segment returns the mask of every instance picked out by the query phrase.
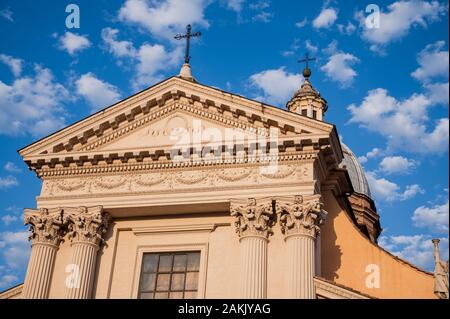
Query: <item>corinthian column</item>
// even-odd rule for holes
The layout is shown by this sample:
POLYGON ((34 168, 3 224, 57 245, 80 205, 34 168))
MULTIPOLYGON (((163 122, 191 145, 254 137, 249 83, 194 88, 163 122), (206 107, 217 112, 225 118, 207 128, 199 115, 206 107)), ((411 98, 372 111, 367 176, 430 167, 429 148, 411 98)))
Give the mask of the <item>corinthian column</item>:
POLYGON ((107 229, 110 216, 103 212, 102 206, 94 207, 81 207, 74 209, 67 209, 66 213, 69 219, 68 232, 68 237, 71 241, 71 245, 73 252, 71 264, 66 266, 66 271, 72 273, 66 279, 66 286, 65 297, 68 299, 86 299, 91 297, 98 251, 100 246, 104 242, 102 237, 107 229))
POLYGON ((315 259, 316 255, 315 248, 315 241, 320 231, 319 225, 323 222, 326 216, 326 212, 322 209, 322 205, 319 194, 311 196, 305 202, 303 196, 299 195, 291 199, 277 199, 276 206, 276 210, 280 217, 281 230, 285 237, 288 254, 288 269, 287 273, 288 279, 288 292, 290 298, 305 299, 316 299, 314 283, 315 267, 315 259))
POLYGON ((31 234, 28 239, 33 242, 22 294, 22 298, 29 299, 41 299, 48 298, 53 268, 57 251, 63 236, 63 227, 65 223, 63 218, 61 209, 54 209, 50 210, 43 208, 38 210, 30 209, 25 209, 24 214, 24 221, 25 225, 30 225, 31 234))
POLYGON ((266 298, 267 294, 267 247, 268 237, 272 232, 271 228, 274 222, 275 215, 272 206, 272 200, 267 200, 257 203, 254 198, 250 198, 247 202, 237 201, 231 201, 230 208, 231 215, 235 217, 235 221, 236 231, 240 237, 241 249, 241 258, 240 262, 241 276, 241 294, 242 298, 257 299, 266 298))

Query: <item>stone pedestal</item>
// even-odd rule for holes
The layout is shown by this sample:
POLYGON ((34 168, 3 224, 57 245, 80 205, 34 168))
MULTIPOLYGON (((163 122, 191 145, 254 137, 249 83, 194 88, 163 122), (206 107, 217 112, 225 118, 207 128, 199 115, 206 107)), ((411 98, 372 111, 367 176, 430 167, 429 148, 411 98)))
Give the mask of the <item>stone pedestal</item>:
POLYGON ((326 212, 322 208, 322 204, 318 195, 310 196, 305 200, 301 195, 290 198, 276 200, 276 210, 279 215, 281 230, 285 237, 289 257, 287 274, 289 298, 308 299, 316 299, 314 283, 315 269, 315 259, 317 254, 315 250, 315 241, 320 231, 319 225, 323 222, 326 216, 326 212))
POLYGON ((240 237, 241 249, 240 269, 241 271, 240 279, 241 283, 241 298, 254 299, 267 298, 267 244, 269 235, 272 234, 272 227, 275 216, 273 210, 271 199, 257 199, 251 198, 246 201, 232 200, 230 208, 231 215, 235 217, 235 221, 236 231, 240 237))
POLYGON ((63 236, 64 226, 66 222, 63 217, 61 208, 52 210, 42 209, 37 210, 27 209, 24 212, 24 223, 30 225, 31 234, 29 238, 32 242, 32 248, 22 293, 22 298, 27 299, 43 299, 48 298, 50 287, 52 274, 57 251, 63 236))

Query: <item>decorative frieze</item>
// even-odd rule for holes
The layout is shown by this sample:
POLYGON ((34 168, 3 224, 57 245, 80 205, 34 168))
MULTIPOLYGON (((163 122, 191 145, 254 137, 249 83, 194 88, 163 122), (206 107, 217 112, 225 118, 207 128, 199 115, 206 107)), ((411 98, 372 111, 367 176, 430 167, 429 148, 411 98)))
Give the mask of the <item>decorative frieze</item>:
POLYGON ((227 187, 235 187, 238 182, 240 185, 271 184, 283 182, 293 182, 297 183, 306 181, 310 179, 312 174, 311 169, 312 165, 305 164, 301 165, 287 164, 282 165, 280 164, 275 172, 271 173, 261 172, 261 166, 244 166, 237 168, 207 168, 196 170, 182 170, 138 173, 123 173, 115 175, 93 176, 83 176, 68 178, 52 178, 44 179, 41 197, 71 196, 78 195, 103 194, 140 193, 149 191, 153 191, 198 189, 216 187, 223 189, 227 187))
POLYGON ((320 226, 323 222, 327 214, 323 209, 323 204, 320 199, 320 195, 314 195, 305 199, 302 195, 298 195, 291 199, 277 199, 276 204, 276 211, 279 216, 280 224, 282 233, 286 235, 286 236, 296 234, 308 235, 315 238, 320 232, 320 226))
POLYGON ((63 215, 63 210, 60 208, 50 209, 43 208, 39 209, 24 209, 24 225, 30 225, 29 230, 31 233, 29 237, 33 244, 38 243, 46 243, 58 246, 64 235, 65 227, 67 224, 67 219, 63 215))
POLYGON ((232 200, 230 203, 230 210, 231 216, 235 217, 235 223, 236 231, 240 237, 253 236, 261 236, 267 239, 272 233, 272 227, 275 221, 275 216, 271 199, 256 200, 255 198, 250 198, 246 201, 232 200))

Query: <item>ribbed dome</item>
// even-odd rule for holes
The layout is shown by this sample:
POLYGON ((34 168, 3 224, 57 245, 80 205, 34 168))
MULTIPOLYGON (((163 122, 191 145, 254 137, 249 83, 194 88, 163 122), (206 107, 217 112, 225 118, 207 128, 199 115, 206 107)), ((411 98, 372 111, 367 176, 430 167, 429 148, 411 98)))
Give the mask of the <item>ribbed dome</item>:
POLYGON ((344 156, 343 160, 340 164, 340 167, 346 166, 346 168, 349 174, 354 191, 358 193, 363 194, 371 198, 371 194, 369 186, 364 170, 356 157, 353 153, 345 144, 341 143, 344 156))

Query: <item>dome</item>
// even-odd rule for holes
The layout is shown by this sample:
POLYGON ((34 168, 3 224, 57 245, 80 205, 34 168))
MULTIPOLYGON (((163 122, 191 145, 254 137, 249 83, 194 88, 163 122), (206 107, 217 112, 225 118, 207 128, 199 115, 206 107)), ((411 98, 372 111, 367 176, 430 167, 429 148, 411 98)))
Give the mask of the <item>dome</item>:
POLYGON ((345 144, 341 143, 344 156, 343 160, 340 164, 340 167, 346 166, 354 191, 358 193, 363 194, 371 198, 371 194, 369 186, 364 170, 356 157, 350 149, 345 144))

